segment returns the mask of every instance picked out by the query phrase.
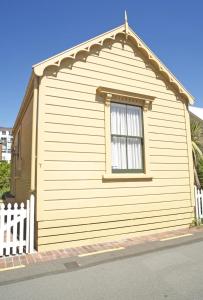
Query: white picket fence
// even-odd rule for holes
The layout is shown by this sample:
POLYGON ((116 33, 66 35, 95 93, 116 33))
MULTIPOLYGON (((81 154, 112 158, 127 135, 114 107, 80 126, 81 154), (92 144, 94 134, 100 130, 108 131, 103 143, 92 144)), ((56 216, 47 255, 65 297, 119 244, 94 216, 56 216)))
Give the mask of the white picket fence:
POLYGON ((30 200, 26 200, 26 207, 24 207, 24 202, 19 205, 17 203, 5 205, 3 204, 0 205, 0 256, 22 254, 23 252, 28 253, 32 253, 34 250, 34 208, 35 204, 33 195, 31 195, 30 200))
POLYGON ((194 188, 195 194, 195 202, 196 216, 196 220, 199 222, 201 222, 203 218, 203 189, 197 189, 196 185, 194 188))

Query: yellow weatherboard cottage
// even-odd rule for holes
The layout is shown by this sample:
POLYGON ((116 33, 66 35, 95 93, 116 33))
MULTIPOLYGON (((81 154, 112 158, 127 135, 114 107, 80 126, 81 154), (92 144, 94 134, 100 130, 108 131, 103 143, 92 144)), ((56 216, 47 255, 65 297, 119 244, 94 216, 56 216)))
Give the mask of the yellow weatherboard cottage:
POLYGON ((193 174, 188 105, 193 103, 193 98, 128 25, 126 18, 125 24, 33 66, 33 70, 22 105, 14 126, 14 148, 12 160, 12 191, 18 201, 25 201, 33 192, 36 199, 36 247, 39 251, 84 245, 187 227, 191 224, 193 217, 193 174))

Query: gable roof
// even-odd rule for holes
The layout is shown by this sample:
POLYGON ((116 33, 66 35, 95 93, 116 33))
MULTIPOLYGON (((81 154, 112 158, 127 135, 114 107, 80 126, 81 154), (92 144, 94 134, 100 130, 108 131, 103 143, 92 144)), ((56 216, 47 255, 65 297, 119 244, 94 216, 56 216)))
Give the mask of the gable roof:
POLYGON ((49 58, 32 66, 34 73, 38 76, 42 76, 45 69, 50 66, 59 67, 61 63, 64 59, 70 58, 74 60, 76 56, 79 52, 83 52, 90 53, 91 47, 97 45, 102 47, 105 41, 109 39, 114 40, 119 33, 125 35, 125 38, 131 40, 140 50, 147 58, 166 79, 171 85, 173 85, 180 95, 188 100, 190 104, 193 104, 194 100, 193 96, 187 91, 184 87, 176 78, 159 59, 146 45, 129 26, 127 26, 124 24, 112 30, 105 33, 67 50, 49 58))
POLYGON ((190 112, 201 120, 203 121, 203 108, 197 107, 195 107, 189 106, 189 110, 190 112))

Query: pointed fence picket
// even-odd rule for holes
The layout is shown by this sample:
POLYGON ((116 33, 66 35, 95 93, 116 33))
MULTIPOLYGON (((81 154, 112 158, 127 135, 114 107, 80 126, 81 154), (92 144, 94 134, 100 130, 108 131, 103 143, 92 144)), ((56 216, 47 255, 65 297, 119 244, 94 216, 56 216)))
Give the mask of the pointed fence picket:
POLYGON ((195 207, 196 215, 196 219, 198 222, 202 222, 203 218, 203 189, 197 189, 196 185, 194 188, 195 196, 195 207))
POLYGON ((12 206, 10 203, 8 205, 2 204, 0 206, 0 256, 7 255, 11 255, 22 254, 23 252, 30 253, 34 252, 34 197, 35 196, 31 195, 30 199, 26 201, 26 207, 24 207, 24 202, 19 205, 15 202, 12 206))

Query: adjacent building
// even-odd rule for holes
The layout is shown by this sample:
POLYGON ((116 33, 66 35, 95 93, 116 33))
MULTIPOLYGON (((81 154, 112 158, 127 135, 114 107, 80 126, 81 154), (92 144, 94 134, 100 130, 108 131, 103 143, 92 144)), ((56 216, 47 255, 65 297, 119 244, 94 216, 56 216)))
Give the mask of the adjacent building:
POLYGON ((2 144, 0 140, 0 161, 2 161, 2 144))
POLYGON ((0 150, 1 157, 0 155, 0 160, 5 161, 11 162, 11 157, 12 139, 13 139, 12 134, 12 128, 2 127, 0 127, 0 135, 1 151, 0 150))
POLYGON ((39 251, 90 244, 177 229, 189 227, 194 218, 193 170, 188 105, 193 103, 193 98, 185 88, 126 23, 73 48, 48 59, 34 66, 22 105, 13 129, 14 137, 13 150, 12 189, 17 201, 25 201, 33 192, 36 200, 36 214, 35 239, 36 247, 39 251))

